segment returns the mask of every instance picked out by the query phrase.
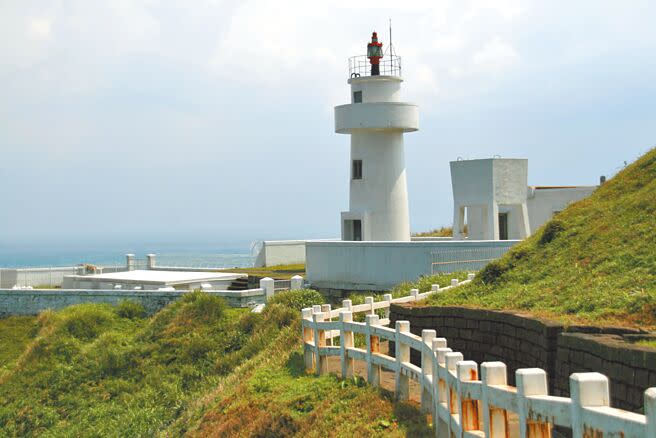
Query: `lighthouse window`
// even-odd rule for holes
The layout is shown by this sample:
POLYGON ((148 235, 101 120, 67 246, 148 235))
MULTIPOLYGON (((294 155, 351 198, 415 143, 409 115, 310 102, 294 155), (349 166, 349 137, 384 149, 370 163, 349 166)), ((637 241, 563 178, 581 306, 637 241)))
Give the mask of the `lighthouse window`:
POLYGON ((352 179, 355 180, 361 180, 362 178, 362 160, 353 160, 352 171, 352 179))
POLYGON ((362 91, 356 91, 354 92, 353 93, 353 103, 362 103, 362 91))

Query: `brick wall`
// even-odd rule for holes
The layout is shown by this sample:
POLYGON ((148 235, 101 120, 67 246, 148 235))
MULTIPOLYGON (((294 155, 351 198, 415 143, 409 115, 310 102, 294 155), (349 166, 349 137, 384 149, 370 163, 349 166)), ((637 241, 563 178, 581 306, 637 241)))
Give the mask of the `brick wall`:
MULTIPOLYGON (((534 318, 529 315, 498 311, 457 307, 415 307, 405 304, 392 304, 390 313, 391 327, 399 320, 409 320, 412 333, 420 335, 423 329, 435 329, 439 337, 447 338, 448 346, 454 350, 462 352, 466 359, 478 362, 493 361, 503 361, 508 367, 510 384, 514 384, 515 369, 537 367, 548 372, 550 393, 556 395, 569 395, 569 374, 579 371, 598 371, 608 376, 611 381, 612 406, 635 411, 642 407, 644 390, 651 386, 656 386, 656 350, 638 346, 625 340, 625 336, 637 336, 641 331, 614 327, 604 328, 581 326, 565 327, 557 322, 534 318)), ((413 363, 419 363, 419 354, 412 357, 413 363)))

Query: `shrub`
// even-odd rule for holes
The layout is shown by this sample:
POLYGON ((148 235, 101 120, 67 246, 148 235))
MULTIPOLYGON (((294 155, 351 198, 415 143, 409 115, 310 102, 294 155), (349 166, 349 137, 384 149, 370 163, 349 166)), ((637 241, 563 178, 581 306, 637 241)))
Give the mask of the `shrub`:
POLYGON ((97 370, 100 377, 115 376, 132 369, 134 363, 131 349, 127 337, 117 332, 105 332, 99 336, 88 351, 87 357, 96 363, 97 370))
POLYGON ((82 305, 72 306, 66 310, 63 322, 63 328, 72 336, 79 339, 86 340, 95 338, 102 332, 104 327, 113 319, 113 314, 105 307, 92 304, 84 304, 82 305))
POLYGON ((309 289, 302 289, 300 290, 291 290, 278 293, 267 302, 267 307, 272 304, 280 304, 284 306, 298 311, 316 304, 324 303, 324 297, 317 291, 309 289))
POLYGON ((117 315, 122 318, 134 319, 137 318, 142 318, 146 316, 146 311, 143 305, 134 301, 128 300, 123 300, 116 306, 115 311, 117 315))
POLYGON ((262 321, 262 315, 257 313, 249 312, 242 315, 239 320, 239 327, 241 331, 248 334, 252 333, 257 325, 262 321))
POLYGON ((279 303, 268 303, 263 312, 263 316, 266 322, 275 324, 279 328, 281 328, 289 325, 296 320, 300 318, 300 314, 298 310, 279 303))
POLYGON ((196 335, 186 339, 183 346, 183 358, 188 362, 193 363, 203 358, 211 351, 216 348, 213 342, 204 336, 196 335))
POLYGON ((477 277, 485 284, 493 284, 497 283, 501 276, 510 269, 510 266, 502 260, 494 260, 486 265, 480 272, 477 277))
POLYGON ((564 224, 559 220, 553 219, 546 224, 539 241, 539 245, 545 245, 553 241, 561 232, 565 230, 564 224))
POLYGON ((183 305, 182 314, 196 320, 207 322, 214 321, 220 319, 225 313, 227 306, 224 300, 220 297, 215 296, 199 291, 196 291, 185 294, 182 299, 183 305))

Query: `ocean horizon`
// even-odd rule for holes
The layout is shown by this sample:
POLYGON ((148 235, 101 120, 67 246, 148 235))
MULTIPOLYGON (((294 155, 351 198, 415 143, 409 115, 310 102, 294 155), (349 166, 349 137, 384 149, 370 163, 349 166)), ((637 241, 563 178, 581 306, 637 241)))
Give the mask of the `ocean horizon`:
POLYGON ((156 265, 166 266, 206 268, 234 268, 251 267, 254 261, 254 257, 251 252, 250 245, 239 245, 229 246, 169 244, 158 246, 133 246, 117 247, 109 244, 105 247, 96 245, 88 248, 81 247, 71 248, 63 246, 29 247, 20 247, 0 246, 0 268, 57 267, 74 266, 87 263, 99 266, 114 266, 125 265, 126 261, 125 255, 130 253, 134 254, 137 260, 145 260, 146 254, 152 253, 156 255, 156 265))

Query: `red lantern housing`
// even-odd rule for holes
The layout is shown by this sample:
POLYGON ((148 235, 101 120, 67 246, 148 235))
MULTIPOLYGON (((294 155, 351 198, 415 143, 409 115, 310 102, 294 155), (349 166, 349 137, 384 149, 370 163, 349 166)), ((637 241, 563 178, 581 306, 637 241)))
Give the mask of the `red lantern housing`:
POLYGON ((370 61, 371 66, 371 76, 380 74, 379 66, 380 60, 383 56, 382 43, 378 42, 377 33, 373 31, 371 41, 367 46, 367 56, 370 61))

